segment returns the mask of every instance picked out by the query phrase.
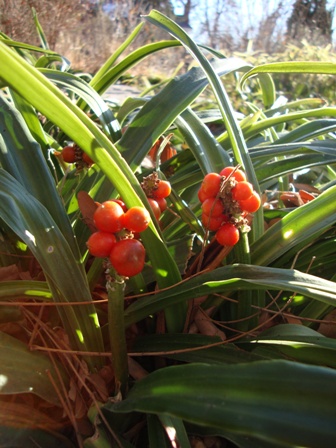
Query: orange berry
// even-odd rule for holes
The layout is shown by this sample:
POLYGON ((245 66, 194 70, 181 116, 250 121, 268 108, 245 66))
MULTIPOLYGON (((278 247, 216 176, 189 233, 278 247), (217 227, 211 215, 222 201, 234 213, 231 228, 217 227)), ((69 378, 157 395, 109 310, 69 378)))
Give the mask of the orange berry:
POLYGON ((232 198, 237 201, 244 200, 245 200, 251 197, 253 193, 253 187, 251 183, 244 181, 240 181, 233 187, 231 191, 232 195, 232 198))
POLYGON ((220 175, 225 177, 228 178, 229 176, 235 179, 237 182, 246 181, 246 177, 245 173, 242 170, 238 169, 233 168, 235 167, 228 166, 221 170, 220 175))
POLYGON ((240 207, 242 211, 246 211, 247 212, 252 213, 256 212, 259 208, 261 204, 261 199, 258 193, 254 191, 250 197, 248 199, 244 200, 238 201, 240 207))
POLYGON ((234 224, 230 223, 225 223, 217 230, 216 235, 216 239, 218 243, 224 246, 233 246, 238 243, 240 235, 239 231, 234 224))
POLYGON ((202 182, 201 187, 203 194, 204 198, 207 198, 214 197, 219 193, 222 179, 221 175, 217 173, 208 173, 204 178, 202 182))
POLYGON ((207 215, 213 217, 220 216, 224 211, 224 206, 221 200, 220 199, 212 198, 207 198, 203 203, 201 209, 202 207, 202 212, 207 215))
POLYGON ((201 219, 202 219, 202 223, 205 228, 206 229, 210 231, 217 231, 223 224, 228 219, 226 215, 223 214, 215 217, 207 215, 203 212, 201 219))

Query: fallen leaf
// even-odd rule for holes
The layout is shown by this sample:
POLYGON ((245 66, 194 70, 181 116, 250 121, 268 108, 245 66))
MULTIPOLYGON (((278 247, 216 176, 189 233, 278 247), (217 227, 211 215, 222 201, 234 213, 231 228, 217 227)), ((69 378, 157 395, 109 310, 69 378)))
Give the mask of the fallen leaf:
POLYGON ((318 330, 318 332, 327 337, 332 338, 336 338, 336 310, 333 310, 324 317, 323 322, 319 325, 318 330))
POLYGON ((0 269, 0 281, 5 281, 16 280, 20 279, 20 274, 17 265, 13 264, 8 266, 2 267, 0 269))

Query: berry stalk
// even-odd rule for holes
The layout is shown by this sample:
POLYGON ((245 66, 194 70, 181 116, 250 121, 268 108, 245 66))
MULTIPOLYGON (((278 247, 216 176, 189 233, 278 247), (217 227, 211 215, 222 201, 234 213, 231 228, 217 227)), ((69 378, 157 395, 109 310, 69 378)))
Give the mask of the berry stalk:
POLYGON ((113 272, 113 277, 109 278, 106 285, 108 296, 108 306, 109 336, 112 355, 112 363, 115 379, 115 387, 116 395, 119 391, 123 397, 124 397, 127 392, 129 371, 128 373, 128 360, 124 319, 124 295, 125 283, 124 279, 119 277, 113 272))

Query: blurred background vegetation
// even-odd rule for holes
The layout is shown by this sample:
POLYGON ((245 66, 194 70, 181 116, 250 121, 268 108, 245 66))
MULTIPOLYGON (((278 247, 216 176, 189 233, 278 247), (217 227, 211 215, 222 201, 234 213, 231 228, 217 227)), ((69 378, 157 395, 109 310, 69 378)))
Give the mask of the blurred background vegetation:
MULTIPOLYGON (((153 9, 157 9, 179 24, 198 42, 216 49, 226 56, 237 56, 254 65, 285 61, 323 61, 336 62, 336 31, 336 0, 52 0, 0 0, 0 30, 11 38, 18 41, 39 45, 39 38, 36 31, 32 12, 34 8, 51 48, 69 60, 73 71, 87 72, 93 74, 124 41, 134 28, 142 21, 141 16, 148 14, 153 9)), ((132 68, 132 73, 123 77, 119 82, 133 84, 141 90, 170 77, 188 70, 194 61, 184 48, 169 48, 146 58, 141 64, 132 68)), ((291 100, 304 97, 322 97, 329 105, 336 101, 336 92, 333 76, 301 74, 294 77, 290 74, 283 73, 274 76, 276 90, 291 100)), ((143 30, 129 47, 129 51, 149 43, 170 38, 159 28, 145 23, 143 30)), ((236 78, 233 74, 225 79, 226 88, 236 99, 232 98, 236 110, 245 112, 241 96, 237 94, 236 78)))
MULTIPOLYGON (((95 72, 109 56, 125 39, 141 20, 141 15, 148 14, 151 9, 157 9, 177 22, 190 33, 193 38, 222 52, 228 56, 236 52, 249 58, 253 57, 259 59, 253 63, 271 62, 281 60, 335 60, 335 34, 334 37, 336 0, 86 0, 5 0, 0 0, 0 29, 12 39, 39 45, 38 38, 32 16, 32 7, 36 10, 40 22, 46 34, 51 48, 71 60, 73 69, 91 72, 95 72)), ((146 67, 141 65, 139 75, 157 75, 170 73, 175 69, 177 60, 186 56, 183 49, 179 52, 174 48, 150 59, 146 67)), ((142 43, 138 40, 133 44, 137 46, 167 38, 166 34, 160 36, 161 31, 147 25, 146 32, 141 32, 142 43)))

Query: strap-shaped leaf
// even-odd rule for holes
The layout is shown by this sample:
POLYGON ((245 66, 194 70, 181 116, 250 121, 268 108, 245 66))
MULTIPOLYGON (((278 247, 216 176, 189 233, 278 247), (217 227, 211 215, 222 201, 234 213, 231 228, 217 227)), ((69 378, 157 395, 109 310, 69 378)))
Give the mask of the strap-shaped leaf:
MULTIPOLYGON (((138 113, 118 143, 120 150, 126 153, 125 157, 133 163, 137 162, 143 158, 155 141, 174 121, 200 94, 207 86, 209 81, 203 71, 199 67, 194 67, 185 74, 173 79, 156 95, 147 102, 138 113)), ((238 58, 230 58, 220 60, 212 63, 211 68, 213 72, 218 76, 223 76, 234 71, 243 71, 247 69, 246 63, 238 58)), ((221 155, 221 151, 216 150, 217 157, 225 163, 225 156, 221 155)))
POLYGON ((75 93, 81 99, 91 108, 103 125, 105 130, 111 137, 113 141, 117 140, 121 137, 121 132, 119 124, 115 118, 113 112, 108 107, 105 102, 97 92, 87 83, 81 78, 72 74, 49 69, 39 69, 43 74, 57 85, 75 93))
MULTIPOLYGON (((61 405, 55 389, 47 374, 49 372, 56 384, 60 387, 58 376, 55 370, 55 366, 48 356, 39 352, 34 352, 29 349, 26 344, 5 333, 0 332, 0 394, 34 393, 52 404, 61 405)), ((63 382, 67 385, 68 381, 68 377, 60 364, 56 365, 63 382)))
POLYGON ((333 186, 312 201, 294 210, 288 214, 280 221, 266 231, 262 238, 254 243, 251 248, 252 262, 258 265, 267 265, 279 258, 282 255, 304 241, 308 243, 323 232, 329 229, 334 223, 336 219, 335 198, 336 200, 336 186, 333 186))
POLYGON ((206 364, 193 364, 170 367, 156 371, 136 384, 129 394, 125 401, 112 405, 108 405, 109 409, 115 412, 128 412, 137 411, 156 414, 165 414, 178 417, 188 422, 219 429, 233 435, 252 436, 263 441, 275 442, 284 446, 301 446, 319 448, 323 446, 334 446, 336 441, 336 409, 335 405, 336 395, 336 372, 328 368, 311 366, 285 361, 263 361, 249 364, 242 364, 231 366, 217 366, 206 364))
POLYGON ((265 348, 270 355, 273 350, 276 358, 281 354, 294 360, 311 364, 322 365, 335 368, 336 366, 335 358, 336 348, 336 340, 325 337, 319 333, 303 325, 287 324, 281 324, 265 331, 258 336, 258 339, 251 341, 252 347, 255 345, 255 349, 253 349, 253 353, 260 353, 262 356, 265 348))
POLYGON ((248 72, 242 77, 241 81, 241 85, 243 85, 249 77, 261 74, 270 73, 296 73, 319 74, 327 74, 332 75, 336 74, 336 64, 331 62, 293 61, 285 62, 278 62, 266 64, 255 67, 248 72))
MULTIPOLYGON (((84 301, 90 302, 92 300, 85 274, 77 262, 70 248, 55 222, 45 207, 24 189, 21 184, 5 171, 0 168, 0 216, 9 227, 25 242, 40 264, 46 277, 55 302, 84 301)), ((79 350, 102 350, 103 346, 97 315, 93 303, 85 306, 58 308, 72 345, 79 350)))
MULTIPOLYGON (((0 124, 1 128, 0 143, 0 160, 1 166, 17 180, 42 204, 46 207, 61 230, 72 250, 75 255, 79 257, 77 244, 76 244, 69 220, 65 212, 63 203, 56 189, 54 180, 48 167, 40 146, 33 136, 24 119, 23 115, 10 102, 6 100, 0 94, 0 124)), ((30 113, 34 118, 29 117, 32 120, 37 118, 32 108, 22 100, 21 107, 26 107, 30 113)))
POLYGON ((336 296, 335 282, 325 280, 316 276, 303 273, 296 270, 288 269, 273 268, 258 266, 238 264, 227 266, 219 268, 211 272, 207 272, 199 275, 189 280, 157 293, 140 299, 129 306, 125 312, 125 324, 130 325, 156 312, 165 308, 168 304, 172 306, 178 303, 206 295, 241 290, 254 290, 263 289, 293 291, 319 301, 325 303, 335 306, 336 296))
MULTIPOLYGON (((7 84, 16 91, 56 125, 75 142, 96 162, 115 188, 122 196, 127 206, 142 205, 146 198, 145 194, 129 166, 113 144, 97 127, 86 114, 75 105, 41 73, 9 49, 0 40, 0 59, 3 63, 1 67, 1 77, 6 80, 7 84)), ((163 288, 180 281, 181 277, 178 268, 152 222, 149 227, 144 233, 142 238, 155 275, 159 286, 163 288)), ((167 325, 171 331, 181 331, 185 320, 186 304, 180 306, 180 310, 172 315, 167 325)))
MULTIPOLYGON (((152 10, 149 15, 144 17, 146 20, 163 29, 168 32, 177 39, 185 46, 202 68, 213 91, 226 128, 228 132, 235 161, 235 163, 240 164, 245 170, 250 181, 254 186, 257 192, 259 188, 254 168, 252 164, 244 137, 236 119, 233 108, 230 102, 226 91, 218 75, 209 61, 201 51, 197 44, 192 40, 184 30, 175 23, 158 11, 152 10)), ((255 215, 253 230, 253 236, 257 237, 263 234, 263 221, 262 208, 259 208, 255 215)))
POLYGON ((221 364, 230 364, 264 360, 265 358, 256 354, 243 350, 232 343, 221 344, 220 337, 209 336, 198 334, 153 334, 138 338, 137 339, 131 349, 135 357, 137 353, 143 355, 145 354, 162 353, 163 356, 185 362, 221 364))

